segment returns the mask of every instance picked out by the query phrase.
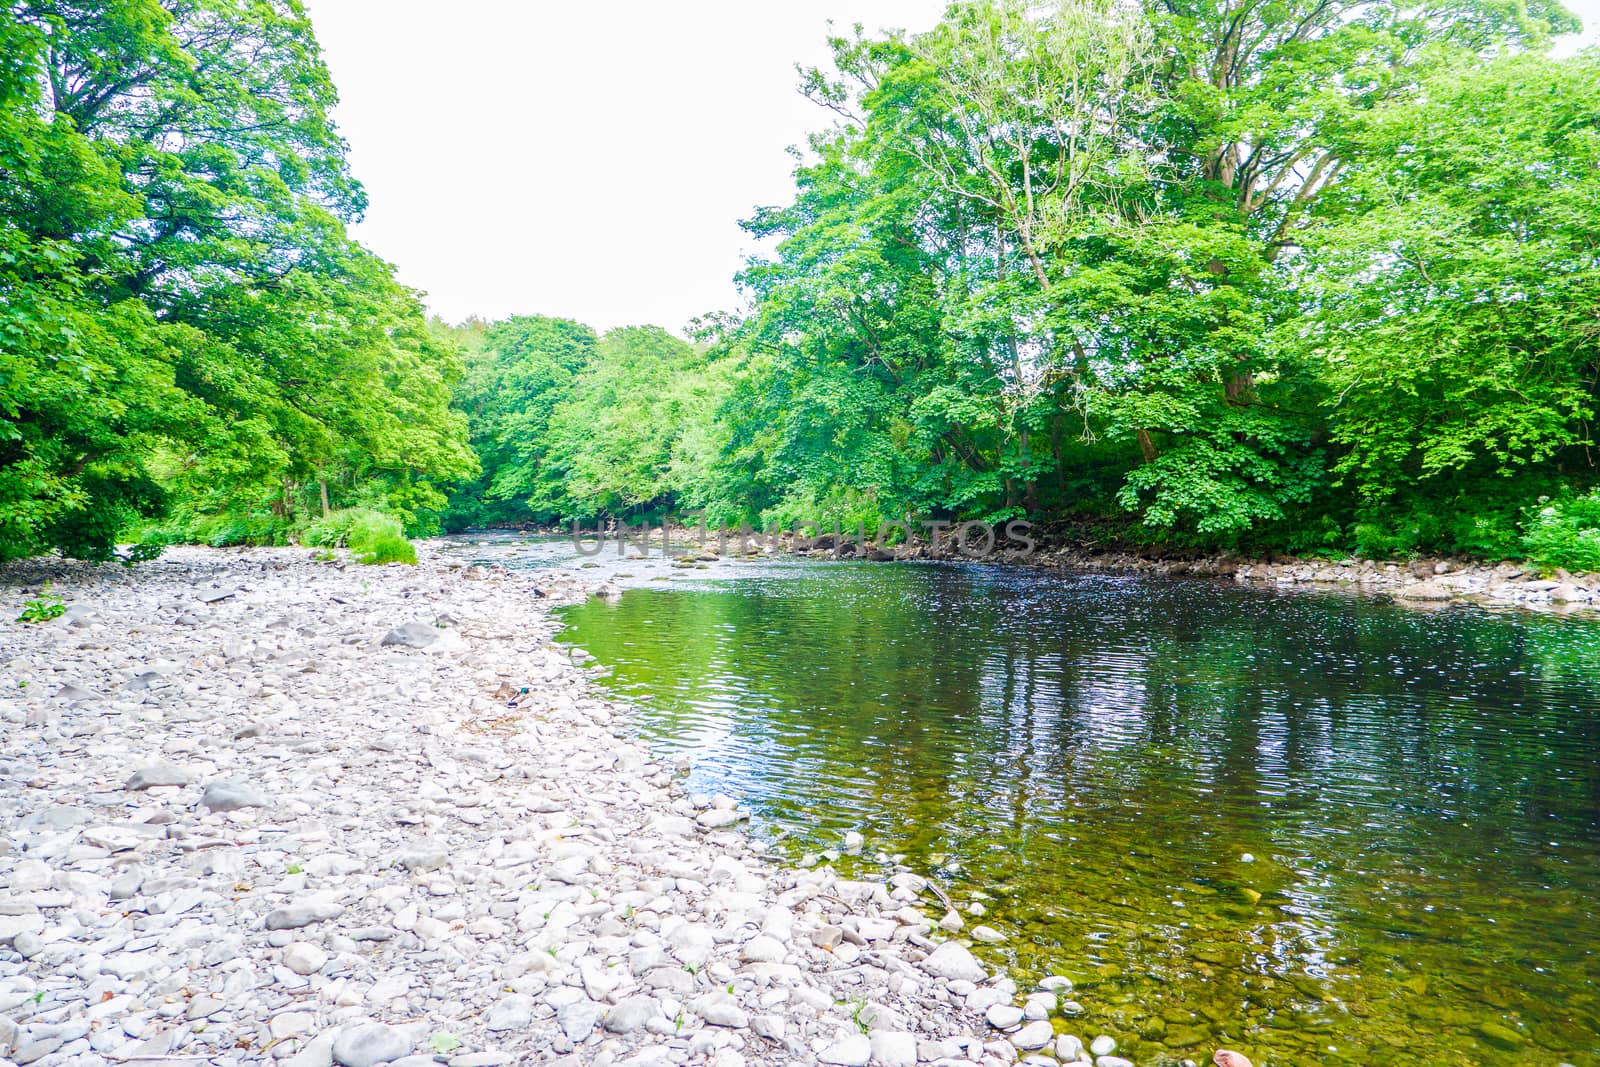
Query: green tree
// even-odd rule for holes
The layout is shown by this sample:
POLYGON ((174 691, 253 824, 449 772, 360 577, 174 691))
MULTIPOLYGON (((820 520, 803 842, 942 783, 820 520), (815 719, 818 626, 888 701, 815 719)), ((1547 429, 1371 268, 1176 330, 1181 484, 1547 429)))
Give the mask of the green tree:
POLYGON ((1590 445, 1600 363, 1596 312, 1600 307, 1600 263, 1594 242, 1600 223, 1600 57, 1591 52, 1561 62, 1527 55, 1440 71, 1412 100, 1388 109, 1359 132, 1360 154, 1335 204, 1310 238, 1315 318, 1296 338, 1328 383, 1330 432, 1343 451, 1336 468, 1370 503, 1418 492, 1446 495, 1477 479, 1503 480, 1539 463, 1593 470, 1581 446, 1590 445))
POLYGON ((85 7, 40 0, 11 4, 0 17, 0 414, 0 557, 56 548, 101 559, 134 521, 171 503, 188 516, 223 510, 261 518, 251 536, 277 536, 306 511, 306 486, 343 478, 346 492, 380 496, 404 514, 442 502, 428 479, 465 475, 475 465, 447 403, 457 367, 453 348, 427 329, 417 298, 394 282, 390 268, 348 239, 343 228, 363 207, 362 191, 347 173, 344 144, 327 117, 336 97, 298 1, 117 0, 85 7))

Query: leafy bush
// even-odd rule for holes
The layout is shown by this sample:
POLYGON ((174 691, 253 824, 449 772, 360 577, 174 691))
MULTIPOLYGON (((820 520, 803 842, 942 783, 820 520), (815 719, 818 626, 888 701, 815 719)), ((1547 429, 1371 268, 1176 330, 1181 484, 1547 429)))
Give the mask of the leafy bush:
POLYGON ((401 521, 384 513, 366 509, 352 508, 337 511, 309 525, 299 537, 302 544, 319 547, 348 547, 355 553, 358 561, 364 564, 381 564, 395 562, 416 564, 415 547, 406 539, 401 521))
POLYGON ((1536 509, 1529 509, 1522 545, 1524 553, 1547 574, 1559 568, 1575 572, 1600 572, 1600 489, 1583 496, 1550 502, 1536 509))
POLYGON ((395 518, 375 512, 363 514, 352 524, 347 543, 356 554, 358 562, 365 564, 382 564, 394 562, 416 564, 415 547, 406 539, 401 523, 395 518))
POLYGON ((358 515, 363 514, 362 509, 351 508, 337 510, 322 518, 312 522, 300 532, 297 538, 302 545, 313 547, 340 547, 346 544, 352 526, 358 515))
POLYGON ((285 519, 273 513, 269 507, 239 508, 212 513, 201 512, 183 505, 165 520, 142 528, 138 531, 140 542, 154 544, 201 544, 217 547, 240 545, 283 545, 289 543, 291 526, 285 519))
POLYGON ((1497 560, 1523 555, 1518 522, 1527 506, 1543 488, 1556 488, 1525 477, 1512 492, 1501 478, 1474 482, 1448 492, 1410 494, 1358 512, 1352 531, 1355 551, 1363 557, 1375 559, 1397 558, 1427 554, 1463 555, 1478 559, 1497 560))
POLYGON ((807 533, 815 534, 832 531, 836 523, 841 533, 850 535, 862 530, 869 540, 873 538, 886 518, 885 509, 869 494, 853 490, 841 490, 823 497, 809 497, 796 493, 788 495, 777 505, 763 512, 759 518, 763 530, 792 529, 798 522, 807 533))

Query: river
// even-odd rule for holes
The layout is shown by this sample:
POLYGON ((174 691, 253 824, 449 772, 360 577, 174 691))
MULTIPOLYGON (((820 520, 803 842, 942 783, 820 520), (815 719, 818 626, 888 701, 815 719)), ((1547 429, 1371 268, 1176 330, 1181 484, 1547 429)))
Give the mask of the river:
MULTIPOLYGON (((636 729, 662 750, 692 757, 694 790, 735 794, 758 814, 758 831, 783 840, 795 857, 837 847, 847 830, 866 835, 866 855, 841 861, 870 870, 878 853, 902 855, 1008 939, 988 950, 1023 974, 1062 973, 1075 979, 1084 1032, 1122 1034, 1121 1051, 1142 1065, 1208 1058, 1219 1044, 1244 1050, 1258 1064, 1600 1064, 1600 621, 1487 612, 1462 606, 1424 612, 1361 596, 1247 589, 1221 582, 1045 573, 997 566, 789 561, 639 572, 637 563, 606 562, 627 591, 568 609, 564 636, 606 665, 604 685, 638 702, 636 729)), ((576 565, 549 546, 502 552, 501 562, 576 565)))

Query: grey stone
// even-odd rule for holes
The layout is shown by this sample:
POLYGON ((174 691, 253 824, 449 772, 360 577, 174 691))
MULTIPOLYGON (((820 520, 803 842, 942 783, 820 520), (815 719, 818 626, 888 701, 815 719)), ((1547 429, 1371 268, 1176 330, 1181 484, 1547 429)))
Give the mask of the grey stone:
POLYGON ((57 1051, 66 1042, 59 1036, 52 1033, 46 1033, 36 1037, 19 1033, 16 1046, 10 1053, 10 1058, 16 1065, 26 1065, 41 1059, 57 1051))
POLYGON ((215 812, 226 812, 251 807, 266 807, 269 803, 266 797, 253 787, 245 783, 234 780, 220 779, 208 783, 203 792, 199 805, 215 812))
POLYGON ((823 1049, 817 1056, 818 1062, 839 1065, 843 1067, 866 1067, 872 1057, 872 1045, 868 1035, 854 1034, 846 1037, 823 1049))
POLYGON ((914 1034, 904 1031, 888 1031, 874 1030, 869 1036, 872 1061, 884 1067, 914 1067, 918 1058, 917 1041, 914 1034))
POLYGON ((921 964, 922 969, 931 975, 952 980, 983 981, 987 976, 986 970, 966 948, 954 941, 941 943, 921 964))
POLYGON ((167 763, 157 763, 135 771, 126 782, 125 788, 130 791, 141 791, 156 787, 181 786, 188 785, 193 779, 192 775, 182 769, 167 763))
POLYGON ((82 831, 82 840, 87 843, 113 852, 130 851, 149 841, 165 838, 167 834, 166 825, 142 823, 123 823, 115 825, 88 828, 82 831))
POLYGON ((625 998, 612 1007, 606 1012, 603 1022, 604 1029, 611 1033, 622 1034, 630 1033, 643 1027, 646 1022, 660 1014, 659 1004, 653 997, 638 995, 625 998))
POLYGON ((411 1051, 412 1043, 401 1031, 393 1027, 377 1023, 366 1023, 352 1026, 341 1032, 334 1041, 332 1048, 333 1060, 344 1067, 367 1067, 400 1059, 411 1051))
POLYGON ((532 1023, 532 999, 526 995, 514 994, 503 998, 485 1012, 483 1018, 485 1029, 491 1032, 500 1032, 524 1029, 532 1023))
POLYGON ((1099 1035, 1093 1039, 1089 1046, 1089 1051, 1096 1057, 1110 1055, 1116 1048, 1116 1041, 1108 1035, 1099 1035))
POLYGON ((265 923, 267 930, 288 930, 297 929, 316 923, 336 918, 345 911, 342 906, 332 902, 314 900, 302 902, 273 910, 266 915, 265 923))
POLYGON ((406 648, 423 649, 437 641, 440 633, 439 629, 419 622, 409 622, 396 627, 383 637, 380 646, 397 646, 406 648))
POLYGON ((45 829, 62 830, 88 823, 95 818, 94 812, 86 808, 74 806, 55 805, 47 807, 23 817, 18 824, 21 829, 45 829))
POLYGON ((564 1035, 575 1044, 586 1040, 599 1022, 604 1010, 599 1004, 584 998, 562 1006, 557 1012, 557 1023, 564 1035))
POLYGON ((90 625, 95 617, 94 611, 86 605, 74 604, 68 606, 59 619, 60 625, 78 628, 84 628, 90 625))
POLYGON ((713 1025, 736 1028, 746 1028, 749 1024, 750 1018, 747 1012, 740 1008, 732 996, 724 992, 716 992, 699 997, 689 1003, 689 1007, 707 1023, 713 1025))
POLYGON ((328 953, 318 946, 307 942, 295 942, 284 950, 283 965, 296 974, 306 976, 319 972, 328 963, 328 953))

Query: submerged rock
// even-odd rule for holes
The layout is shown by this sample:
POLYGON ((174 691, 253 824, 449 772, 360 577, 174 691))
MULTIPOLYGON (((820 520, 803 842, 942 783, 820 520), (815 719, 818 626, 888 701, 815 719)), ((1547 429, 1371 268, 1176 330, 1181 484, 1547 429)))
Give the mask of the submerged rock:
POLYGON ((935 977, 976 982, 982 982, 987 976, 987 972, 968 949, 953 941, 941 943, 921 964, 922 969, 935 977))

